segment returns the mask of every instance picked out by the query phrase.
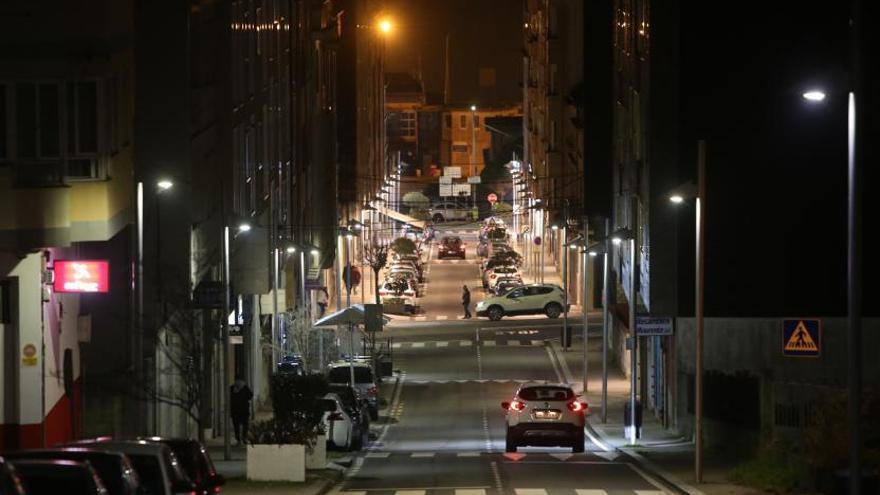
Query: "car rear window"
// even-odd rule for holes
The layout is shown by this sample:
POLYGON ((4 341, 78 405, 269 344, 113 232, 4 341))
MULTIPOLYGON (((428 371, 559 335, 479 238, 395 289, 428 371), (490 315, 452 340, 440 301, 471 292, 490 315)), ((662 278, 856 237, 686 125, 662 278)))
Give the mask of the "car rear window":
POLYGON ((142 484, 150 495, 164 494, 165 490, 161 468, 158 460, 155 456, 149 455, 142 455, 128 454, 142 484))
POLYGON ((543 400, 561 401, 573 399, 574 395, 573 392, 569 389, 561 387, 542 386, 540 387, 529 387, 521 389, 518 394, 521 399, 530 401, 543 400))
MULTIPOLYGON (((332 383, 350 383, 350 369, 346 366, 340 366, 330 370, 328 374, 328 381, 332 383)), ((372 369, 361 366, 355 366, 355 383, 373 383, 372 369)))

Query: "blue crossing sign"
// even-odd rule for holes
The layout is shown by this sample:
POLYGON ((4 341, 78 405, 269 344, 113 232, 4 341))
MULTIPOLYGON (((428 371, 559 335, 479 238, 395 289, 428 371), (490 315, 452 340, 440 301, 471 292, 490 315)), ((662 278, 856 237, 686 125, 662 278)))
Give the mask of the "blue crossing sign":
POLYGON ((783 355, 789 357, 819 357, 821 354, 821 320, 817 319, 787 319, 783 321, 783 333, 782 337, 783 355))

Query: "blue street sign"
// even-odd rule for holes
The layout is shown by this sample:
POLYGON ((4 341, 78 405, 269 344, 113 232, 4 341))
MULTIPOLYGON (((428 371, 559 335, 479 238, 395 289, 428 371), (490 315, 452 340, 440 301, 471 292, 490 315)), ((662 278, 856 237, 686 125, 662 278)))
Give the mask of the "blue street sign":
POLYGON ((783 333, 782 337, 783 355, 790 357, 819 357, 821 354, 821 320, 817 319, 788 319, 783 321, 783 333))

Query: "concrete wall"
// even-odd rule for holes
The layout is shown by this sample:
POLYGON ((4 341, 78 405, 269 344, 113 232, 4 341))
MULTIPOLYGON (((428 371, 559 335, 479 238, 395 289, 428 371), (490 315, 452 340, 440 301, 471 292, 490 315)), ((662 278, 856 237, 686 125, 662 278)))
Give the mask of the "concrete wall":
MULTIPOLYGON (((706 373, 719 372, 729 375, 741 373, 758 379, 760 430, 753 432, 754 439, 770 434, 786 434, 789 429, 799 430, 805 426, 809 408, 818 401, 827 399, 831 390, 844 390, 847 382, 847 320, 843 318, 822 318, 821 356, 816 358, 783 357, 782 318, 707 318, 705 327, 704 368, 706 373)), ((694 339, 696 321, 692 318, 676 318, 675 352, 677 357, 675 365, 678 394, 674 414, 676 429, 688 436, 692 431, 692 414, 688 412, 688 403, 692 399, 693 389, 690 385, 694 372, 695 352, 694 339)), ((880 348, 880 319, 868 318, 863 320, 863 382, 867 387, 880 385, 880 363, 867 351, 880 348)), ((719 445, 718 440, 743 435, 742 429, 707 418, 706 427, 707 445, 719 445)))

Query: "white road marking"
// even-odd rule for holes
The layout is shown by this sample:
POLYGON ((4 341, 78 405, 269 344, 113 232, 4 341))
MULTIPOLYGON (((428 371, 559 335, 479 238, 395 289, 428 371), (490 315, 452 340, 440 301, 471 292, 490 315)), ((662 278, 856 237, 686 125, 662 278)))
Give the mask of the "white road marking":
POLYGON ((530 341, 532 346, 538 346, 543 345, 543 341, 539 340, 532 340, 530 341))
POLYGON ((522 489, 516 488, 518 489, 514 489, 516 495, 548 495, 547 490, 543 489, 522 489))
POLYGON ((634 490, 635 494, 638 495, 663 495, 667 492, 664 491, 656 490, 634 490))
POLYGON ((426 491, 427 490, 397 490, 396 492, 395 490, 395 495, 425 495, 426 491))
POLYGON ((413 342, 411 346, 413 348, 421 348, 425 347, 425 342, 413 342))
POLYGON ((389 452, 368 452, 365 457, 368 458, 387 458, 391 455, 390 454, 389 452))
POLYGON ((565 461, 572 457, 573 455, 569 453, 552 453, 551 456, 561 461, 565 461))
POLYGON ((597 489, 577 489, 575 490, 577 495, 607 495, 607 492, 605 490, 597 489))
MULTIPOLYGON (((406 378, 406 372, 404 371, 400 373, 395 392, 392 400, 389 409, 393 411, 399 408, 400 402, 400 397, 403 389, 403 385, 406 378)), ((381 431, 375 443, 371 444, 369 450, 372 450, 374 445, 382 445, 385 437, 391 424, 390 422, 386 422, 383 426, 381 431)))
POLYGON ((427 316, 418 316, 414 317, 415 322, 416 321, 427 321, 427 316))
POLYGON ((462 347, 468 347, 472 345, 472 341, 470 340, 459 340, 459 346, 462 347))
POLYGON ((503 488, 502 480, 499 469, 498 470, 498 465, 496 461, 491 461, 490 466, 492 471, 496 489, 499 495, 500 494, 504 493, 503 488))
POLYGON ((479 452, 459 452, 458 454, 457 452, 457 457, 461 458, 465 457, 469 458, 470 457, 480 457, 481 453, 479 452))
POLYGON ((521 344, 522 343, 518 340, 508 340, 507 343, 508 346, 520 346, 521 344))
POLYGON ((483 346, 488 347, 492 347, 496 346, 496 341, 492 340, 485 340, 487 341, 483 341, 483 346))
POLYGON ((442 320, 446 320, 448 319, 448 315, 437 315, 436 318, 436 320, 440 321, 442 320))
POLYGON ((446 341, 440 341, 436 343, 437 348, 438 347, 447 347, 449 343, 446 341))
POLYGON ((397 349, 401 348, 402 344, 398 342, 399 343, 393 343, 392 346, 393 349, 397 349))
POLYGON ((625 463, 625 465, 629 467, 652 485, 656 487, 659 491, 654 493, 670 494, 671 492, 667 491, 660 483, 634 463, 625 463))
POLYGON ((457 495, 486 495, 486 489, 456 489, 454 493, 457 495))
POLYGON ((432 452, 416 452, 411 455, 411 457, 416 458, 432 458, 434 457, 436 453, 432 452))

